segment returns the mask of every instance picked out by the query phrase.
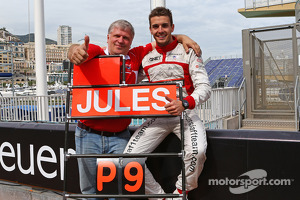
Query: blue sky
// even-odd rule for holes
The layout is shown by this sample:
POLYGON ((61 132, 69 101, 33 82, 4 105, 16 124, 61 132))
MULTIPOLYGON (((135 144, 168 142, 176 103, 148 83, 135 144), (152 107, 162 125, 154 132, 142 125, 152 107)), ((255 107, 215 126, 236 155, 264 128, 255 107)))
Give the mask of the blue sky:
MULTIPOLYGON (((244 7, 244 0, 233 0, 229 1, 219 0, 166 0, 166 7, 172 10, 175 27, 174 33, 180 33, 188 35, 200 45, 203 52, 203 58, 206 59, 210 57, 235 56, 241 57, 242 53, 242 44, 241 31, 244 29, 294 23, 295 17, 273 18, 267 18, 247 19, 237 12, 238 9, 244 7)), ((68 25, 72 27, 73 39, 73 43, 77 43, 86 34, 90 36, 91 42, 102 46, 106 46, 106 41, 107 29, 110 23, 118 19, 125 19, 131 22, 135 28, 136 34, 133 42, 133 46, 143 45, 151 41, 151 38, 148 27, 148 15, 150 11, 150 0, 50 0, 44 0, 45 14, 45 29, 46 37, 57 41, 57 29, 59 25, 68 25)), ((34 32, 34 0, 11 0, 1 2, 0 23, 0 27, 5 27, 14 34, 19 35, 24 35, 30 32, 34 32)))

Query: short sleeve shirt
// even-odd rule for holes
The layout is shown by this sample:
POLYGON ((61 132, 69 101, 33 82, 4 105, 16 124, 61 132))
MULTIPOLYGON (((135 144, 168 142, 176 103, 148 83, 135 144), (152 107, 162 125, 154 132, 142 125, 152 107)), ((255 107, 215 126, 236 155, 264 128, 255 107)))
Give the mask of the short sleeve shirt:
MULTIPOLYGON (((142 60, 146 54, 152 50, 152 46, 151 43, 150 43, 145 46, 141 46, 137 47, 134 48, 129 51, 126 57, 125 68, 125 75, 126 83, 129 84, 135 84, 137 81, 138 72, 141 65, 142 60)), ((131 122, 131 119, 123 118, 116 118, 112 119, 89 119, 79 120, 87 126, 93 129, 101 131, 118 132, 122 131, 122 130, 126 129, 131 122)), ((99 46, 93 44, 89 44, 89 47, 88 52, 89 56, 88 60, 89 60, 99 55, 106 55, 106 54, 103 49, 99 46)))

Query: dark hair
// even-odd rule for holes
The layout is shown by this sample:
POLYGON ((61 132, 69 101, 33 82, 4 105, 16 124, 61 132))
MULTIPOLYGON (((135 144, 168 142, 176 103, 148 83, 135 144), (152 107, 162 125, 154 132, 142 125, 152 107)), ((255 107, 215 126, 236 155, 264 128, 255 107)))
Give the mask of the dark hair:
POLYGON ((125 31, 129 29, 131 31, 133 38, 135 34, 135 33, 134 29, 131 23, 126 20, 121 19, 119 20, 118 20, 114 22, 109 26, 108 30, 108 34, 110 34, 113 29, 116 28, 120 28, 121 30, 125 30, 125 31))
POLYGON ((171 10, 168 9, 164 7, 155 7, 157 8, 153 9, 149 15, 149 24, 151 27, 151 18, 157 16, 165 16, 169 17, 171 25, 173 25, 172 13, 171 10))

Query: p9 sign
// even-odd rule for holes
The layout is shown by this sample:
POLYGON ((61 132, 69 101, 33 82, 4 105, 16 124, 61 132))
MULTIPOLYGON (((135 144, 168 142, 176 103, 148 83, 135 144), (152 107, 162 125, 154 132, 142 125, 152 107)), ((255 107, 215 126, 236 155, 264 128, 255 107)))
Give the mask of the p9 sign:
POLYGON ((103 194, 145 194, 144 168, 145 164, 145 158, 102 158, 97 160, 97 192, 103 194))

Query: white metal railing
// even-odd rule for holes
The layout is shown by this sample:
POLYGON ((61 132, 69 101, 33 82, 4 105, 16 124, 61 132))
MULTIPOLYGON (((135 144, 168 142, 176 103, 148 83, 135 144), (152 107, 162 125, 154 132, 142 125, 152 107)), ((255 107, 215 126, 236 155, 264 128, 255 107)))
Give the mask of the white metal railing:
MULTIPOLYGON (((66 95, 49 95, 47 96, 27 96, 5 97, 0 97, 0 101, 1 121, 39 121, 38 116, 37 109, 39 101, 44 101, 47 97, 48 105, 48 110, 49 120, 46 122, 54 122, 59 123, 65 121, 65 115, 66 95)), ((234 116, 239 109, 238 102, 238 88, 218 88, 216 89, 212 89, 212 91, 210 99, 204 103, 200 105, 199 110, 199 115, 201 119, 204 123, 207 128, 212 129, 219 129, 223 127, 222 123, 222 119, 227 117, 234 116)), ((132 119, 131 125, 140 125, 145 119, 132 119)))
POLYGON ((206 128, 213 129, 219 129, 223 128, 223 119, 229 117, 235 116, 238 110, 238 88, 215 88, 217 89, 212 89, 212 91, 210 99, 201 105, 199 111, 199 115, 201 119, 204 123, 206 127, 206 128))
POLYGON ((245 9, 253 9, 263 7, 267 7, 275 5, 281 5, 289 3, 293 3, 297 1, 298 0, 244 0, 245 9))
POLYGON ((48 113, 46 113, 49 122, 63 122, 65 119, 65 111, 66 95, 49 95, 47 96, 25 96, 3 97, 0 98, 0 102, 1 120, 4 121, 39 121, 38 116, 38 107, 41 102, 47 100, 48 104, 48 113))

